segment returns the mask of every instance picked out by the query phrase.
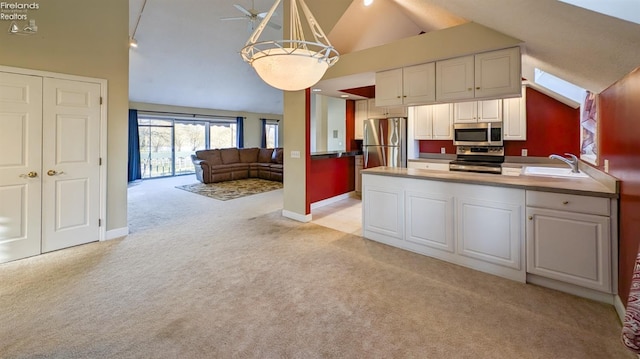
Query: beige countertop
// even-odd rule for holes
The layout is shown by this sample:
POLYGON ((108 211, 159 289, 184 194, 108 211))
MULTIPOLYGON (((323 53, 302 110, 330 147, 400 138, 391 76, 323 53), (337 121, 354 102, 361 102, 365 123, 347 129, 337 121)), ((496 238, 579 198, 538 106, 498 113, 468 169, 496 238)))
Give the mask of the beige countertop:
POLYGON ((363 170, 362 174, 369 174, 385 176, 410 178, 485 185, 503 187, 520 188, 531 190, 612 198, 618 198, 618 181, 614 178, 594 169, 584 171, 592 177, 586 178, 558 178, 554 177, 522 175, 516 176, 454 171, 443 171, 423 169, 388 167, 377 167, 363 170))

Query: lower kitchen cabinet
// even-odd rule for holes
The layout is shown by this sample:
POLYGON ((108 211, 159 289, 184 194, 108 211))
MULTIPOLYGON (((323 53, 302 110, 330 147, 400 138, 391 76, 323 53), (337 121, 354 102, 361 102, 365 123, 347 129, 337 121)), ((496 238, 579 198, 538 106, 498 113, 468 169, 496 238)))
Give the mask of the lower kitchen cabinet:
POLYGON ((612 293, 612 252, 610 206, 610 199, 558 194, 553 196, 528 190, 527 195, 527 272, 543 277, 607 293, 612 293))
POLYGON ((525 282, 526 278, 524 259, 524 190, 509 188, 373 175, 364 173, 363 178, 363 237, 401 248, 521 282, 525 282))
MULTIPOLYGON (((504 196, 500 202, 495 200, 500 197, 480 199, 475 195, 471 197, 459 197, 456 204, 457 212, 457 248, 460 255, 520 271, 523 267, 524 254, 520 251, 525 247, 521 240, 522 236, 521 229, 523 204, 512 201, 504 201, 504 196)), ((521 190, 503 189, 505 195, 519 197, 521 190)))
POLYGON ((363 175, 363 193, 362 200, 364 226, 368 232, 379 238, 403 239, 404 235, 404 195, 402 187, 392 186, 385 186, 367 185, 366 179, 370 176, 363 175))
POLYGON ((454 215, 453 211, 454 205, 454 198, 450 195, 429 193, 421 191, 408 191, 405 193, 406 215, 405 223, 406 233, 406 241, 451 253, 455 253, 454 222, 454 215))
POLYGON ((361 173, 363 169, 363 155, 359 155, 355 156, 355 192, 360 193, 361 193, 362 189, 362 175, 361 173))

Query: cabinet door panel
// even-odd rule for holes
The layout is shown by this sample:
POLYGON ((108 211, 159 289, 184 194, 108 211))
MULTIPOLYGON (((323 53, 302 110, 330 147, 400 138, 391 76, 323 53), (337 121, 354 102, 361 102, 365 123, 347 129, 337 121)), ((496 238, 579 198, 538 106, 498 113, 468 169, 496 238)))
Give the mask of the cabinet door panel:
POLYGON ((354 139, 363 139, 363 135, 364 121, 367 117, 367 100, 359 100, 355 102, 355 122, 354 135, 354 139))
POLYGON ((498 99, 496 100, 492 100, 478 101, 477 104, 478 108, 477 113, 478 122, 502 122, 502 100, 498 99))
POLYGON ((512 268, 517 270, 521 269, 520 242, 520 234, 521 206, 488 201, 471 198, 457 197, 457 252, 461 255, 512 268))
POLYGON ((609 217, 591 215, 528 207, 527 215, 527 272, 538 275, 585 287, 607 292, 611 292, 609 217))
POLYGON ((402 188, 387 188, 372 186, 366 186, 365 182, 363 197, 367 198, 363 209, 364 221, 364 230, 373 232, 399 239, 403 239, 404 233, 404 223, 403 219, 404 209, 404 198, 402 188))
POLYGON ((403 105, 409 105, 431 103, 435 102, 435 63, 427 63, 403 68, 403 105))
POLYGON ((504 140, 516 140, 523 141, 527 139, 526 105, 526 89, 522 89, 522 97, 516 98, 503 99, 503 122, 504 140))
POLYGON ((502 95, 511 95, 520 93, 521 83, 521 63, 519 47, 516 47, 508 49, 488 52, 475 55, 475 98, 496 97, 502 95))
POLYGON ((477 123, 477 104, 476 100, 471 102, 462 102, 454 104, 454 123, 477 123))
POLYGON ((376 95, 375 102, 377 107, 401 105, 403 100, 402 96, 403 86, 402 68, 387 71, 377 72, 375 76, 376 90, 376 95))
POLYGON ((432 133, 433 139, 438 140, 453 140, 453 104, 439 104, 437 105, 433 105, 432 133))
POLYGON ((466 56, 457 58, 446 60, 436 62, 436 97, 437 101, 468 99, 474 98, 474 56, 466 56))
POLYGON ((453 234, 453 197, 442 194, 434 194, 419 192, 408 191, 405 198, 406 208, 406 219, 407 241, 445 251, 452 253, 455 251, 455 244, 453 234))
POLYGON ((433 138, 432 130, 433 114, 433 106, 417 106, 412 108, 415 134, 415 139, 424 140, 429 140, 433 138))

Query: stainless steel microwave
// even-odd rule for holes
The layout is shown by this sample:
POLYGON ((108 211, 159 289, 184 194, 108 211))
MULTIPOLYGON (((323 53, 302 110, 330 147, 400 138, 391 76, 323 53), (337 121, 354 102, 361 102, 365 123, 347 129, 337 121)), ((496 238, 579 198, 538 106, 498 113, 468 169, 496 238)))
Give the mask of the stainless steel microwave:
POLYGON ((454 124, 454 145, 459 146, 503 146, 503 141, 502 122, 485 122, 483 123, 462 123, 454 124))

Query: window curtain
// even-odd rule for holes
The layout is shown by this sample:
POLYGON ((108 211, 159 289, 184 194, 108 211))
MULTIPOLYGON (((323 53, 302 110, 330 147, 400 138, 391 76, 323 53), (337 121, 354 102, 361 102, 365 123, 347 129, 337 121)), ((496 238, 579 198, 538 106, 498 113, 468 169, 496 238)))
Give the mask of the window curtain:
POLYGON ((260 119, 261 123, 261 148, 266 148, 266 126, 267 120, 263 118, 264 119, 260 119))
POLYGON ((141 169, 139 136, 138 127, 138 111, 130 108, 129 113, 128 155, 128 181, 131 182, 142 178, 141 169))
POLYGON ((243 122, 244 118, 242 117, 238 117, 236 118, 237 124, 236 128, 237 146, 239 148, 244 148, 244 135, 243 122))

